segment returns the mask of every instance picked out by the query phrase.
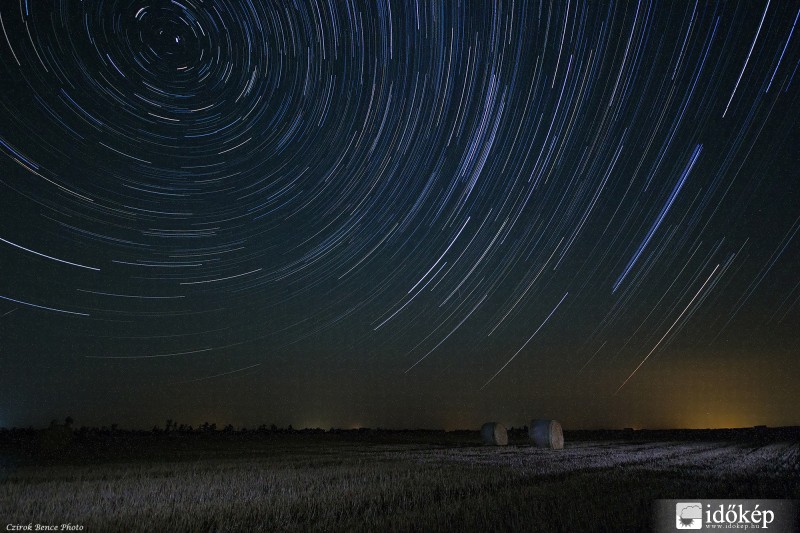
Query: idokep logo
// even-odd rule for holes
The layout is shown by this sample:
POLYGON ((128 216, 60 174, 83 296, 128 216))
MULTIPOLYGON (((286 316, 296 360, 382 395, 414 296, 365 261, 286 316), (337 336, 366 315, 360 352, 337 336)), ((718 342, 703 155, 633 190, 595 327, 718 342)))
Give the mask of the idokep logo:
POLYGON ((676 528, 681 529, 702 529, 703 525, 702 517, 703 513, 702 503, 698 502, 680 502, 676 504, 675 512, 676 516, 676 528))
POLYGON ((662 499, 657 501, 655 508, 656 514, 654 524, 654 530, 660 533, 672 533, 685 530, 757 530, 772 533, 796 533, 800 531, 797 526, 800 521, 798 501, 787 499, 713 499, 697 501, 668 500, 662 499))
POLYGON ((723 524, 728 525, 733 524, 739 527, 752 527, 766 530, 775 519, 775 512, 769 509, 759 509, 760 504, 756 504, 754 508, 743 505, 741 504, 720 504, 713 509, 711 504, 707 504, 706 515, 706 521, 710 524, 723 524))

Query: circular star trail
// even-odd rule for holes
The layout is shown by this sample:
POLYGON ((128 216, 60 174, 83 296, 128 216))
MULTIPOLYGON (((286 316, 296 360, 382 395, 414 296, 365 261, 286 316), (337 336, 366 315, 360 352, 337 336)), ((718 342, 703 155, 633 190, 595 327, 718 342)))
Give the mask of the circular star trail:
MULTIPOLYGON (((503 405, 558 400, 579 413, 600 398, 643 402, 668 379, 698 402, 731 413, 729 397, 753 368, 762 383, 796 371, 800 312, 800 196, 798 184, 800 5, 790 2, 690 3, 607 2, 430 2, 127 0, 20 2, 0 5, 2 90, 0 97, 0 314, 7 375, 95 407, 103 395, 118 395, 116 407, 131 415, 152 396, 190 416, 276 401, 300 420, 341 394, 349 407, 376 401, 383 416, 362 406, 365 419, 454 424, 474 402, 503 405), (443 406, 435 417, 395 413, 386 405, 407 400, 415 412, 434 402, 443 406)), ((38 412, 33 392, 8 394, 3 401, 10 418, 38 412)), ((322 420, 341 420, 335 408, 323 409, 322 420)))

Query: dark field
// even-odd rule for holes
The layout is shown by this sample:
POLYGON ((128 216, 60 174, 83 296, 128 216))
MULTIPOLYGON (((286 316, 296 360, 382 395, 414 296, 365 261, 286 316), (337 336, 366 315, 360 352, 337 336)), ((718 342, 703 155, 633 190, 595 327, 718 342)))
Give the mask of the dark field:
POLYGON ((634 531, 651 529, 653 500, 660 498, 800 498, 800 448, 795 433, 745 434, 708 433, 568 433, 564 451, 534 449, 518 434, 507 447, 482 446, 476 432, 330 433, 173 435, 122 432, 111 435, 77 438, 57 450, 33 450, 34 438, 4 439, 0 481, 0 516, 5 524, 83 525, 83 531, 481 531, 634 531))

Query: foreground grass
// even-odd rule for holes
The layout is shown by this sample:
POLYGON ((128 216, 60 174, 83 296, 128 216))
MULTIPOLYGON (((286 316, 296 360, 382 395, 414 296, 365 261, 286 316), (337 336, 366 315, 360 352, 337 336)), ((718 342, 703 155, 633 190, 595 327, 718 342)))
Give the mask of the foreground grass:
POLYGON ((82 524, 85 531, 446 531, 503 530, 554 531, 648 530, 655 498, 800 498, 797 443, 764 446, 718 443, 572 443, 563 451, 540 450, 526 446, 493 447, 291 441, 214 446, 200 449, 165 449, 161 459, 129 457, 123 462, 24 465, 7 471, 0 492, 0 516, 5 523, 82 524))

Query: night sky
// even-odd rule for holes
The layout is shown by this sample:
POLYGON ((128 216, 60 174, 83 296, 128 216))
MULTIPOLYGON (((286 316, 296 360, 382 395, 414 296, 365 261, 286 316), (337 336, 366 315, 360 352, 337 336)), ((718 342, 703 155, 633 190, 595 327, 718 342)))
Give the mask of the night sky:
POLYGON ((171 417, 180 423, 291 424, 295 427, 469 428, 490 420, 521 426, 533 418, 557 418, 568 428, 621 427, 716 427, 800 424, 800 3, 787 1, 691 2, 491 2, 178 0, 5 0, 0 12, 0 426, 37 426, 71 414, 78 424, 149 428, 171 417))

